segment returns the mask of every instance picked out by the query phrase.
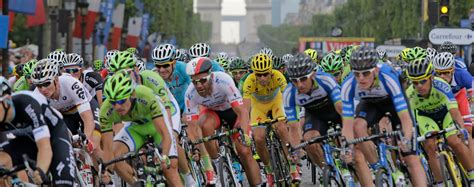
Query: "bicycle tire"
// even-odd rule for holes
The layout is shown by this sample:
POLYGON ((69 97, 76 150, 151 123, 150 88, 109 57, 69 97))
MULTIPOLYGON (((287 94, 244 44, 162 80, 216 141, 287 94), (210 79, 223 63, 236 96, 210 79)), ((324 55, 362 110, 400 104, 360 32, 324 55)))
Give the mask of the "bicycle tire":
POLYGON ((240 186, 238 182, 236 181, 234 176, 233 175, 234 172, 233 171, 232 166, 229 165, 227 159, 224 157, 220 157, 219 162, 219 174, 220 182, 222 187, 238 187, 240 186))
POLYGON ((190 168, 190 172, 195 181, 198 187, 199 186, 204 186, 206 182, 205 181, 205 176, 202 169, 201 170, 200 164, 191 159, 188 158, 188 167, 190 168))
POLYGON ((281 144, 279 140, 274 140, 277 142, 272 142, 271 155, 272 164, 274 172, 275 178, 275 183, 278 187, 282 186, 289 185, 287 178, 287 177, 289 173, 289 167, 288 162, 283 155, 283 151, 281 148, 281 144))
POLYGON ((470 181, 468 176, 467 173, 464 172, 462 168, 463 168, 461 164, 459 163, 461 162, 456 161, 456 160, 455 158, 456 169, 461 178, 462 186, 470 186, 470 181))
POLYGON ((453 180, 453 176, 449 169, 447 169, 451 167, 450 166, 444 154, 440 154, 439 156, 438 154, 439 165, 440 163, 441 172, 443 180, 443 182, 445 185, 446 186, 455 186, 455 184, 453 180))
POLYGON ((394 186, 392 177, 387 173, 387 172, 384 168, 381 168, 377 170, 375 177, 375 186, 379 187, 383 187, 394 186))
POLYGON ((323 187, 337 187, 345 185, 340 182, 336 177, 333 172, 333 168, 330 166, 325 166, 323 170, 323 187))

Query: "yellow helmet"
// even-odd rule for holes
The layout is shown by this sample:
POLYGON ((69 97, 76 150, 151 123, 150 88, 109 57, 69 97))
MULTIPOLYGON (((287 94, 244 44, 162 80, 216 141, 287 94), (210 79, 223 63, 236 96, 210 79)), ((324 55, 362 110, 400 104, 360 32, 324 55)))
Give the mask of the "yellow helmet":
POLYGON ((261 53, 255 55, 252 60, 251 67, 252 70, 257 73, 264 73, 269 71, 272 70, 272 58, 265 54, 261 53))
POLYGON ((311 49, 307 49, 303 52, 306 54, 312 58, 310 59, 314 60, 312 61, 316 63, 318 62, 318 53, 315 49, 309 48, 311 49))
POLYGON ((407 48, 403 49, 400 53, 398 57, 400 61, 401 60, 406 62, 408 61, 408 57, 407 56, 411 50, 411 48, 407 48))

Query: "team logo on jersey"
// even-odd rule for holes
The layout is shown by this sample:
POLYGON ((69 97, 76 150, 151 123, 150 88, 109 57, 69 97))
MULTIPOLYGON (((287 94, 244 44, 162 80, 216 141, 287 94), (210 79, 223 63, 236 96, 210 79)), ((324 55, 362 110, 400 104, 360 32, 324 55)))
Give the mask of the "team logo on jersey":
POLYGON ((85 99, 85 94, 82 87, 79 84, 79 82, 75 82, 72 86, 73 87, 71 87, 74 92, 75 90, 75 92, 78 96, 79 98, 84 99, 85 99))

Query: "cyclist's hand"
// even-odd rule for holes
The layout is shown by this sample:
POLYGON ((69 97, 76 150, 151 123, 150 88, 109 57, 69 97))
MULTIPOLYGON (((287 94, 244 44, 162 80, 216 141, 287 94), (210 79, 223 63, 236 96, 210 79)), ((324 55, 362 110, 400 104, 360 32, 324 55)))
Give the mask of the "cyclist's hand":
POLYGON ((411 144, 410 140, 409 140, 404 137, 403 136, 402 140, 398 140, 398 144, 402 151, 403 152, 410 152, 411 150, 411 144))
POLYGON ((93 142, 89 139, 88 138, 85 145, 86 151, 90 154, 92 154, 95 148, 93 142))
POLYGON ((108 184, 110 183, 112 179, 111 178, 111 173, 107 172, 109 171, 107 169, 101 176, 101 184, 108 184))
POLYGON ((46 177, 45 173, 39 168, 36 168, 38 169, 34 171, 33 174, 32 178, 34 183, 38 185, 42 184, 43 183, 43 179, 47 178, 46 177))
POLYGON ((348 164, 353 162, 353 149, 352 147, 348 147, 347 149, 346 147, 346 150, 342 152, 341 157, 341 158, 345 163, 349 163, 348 164))
POLYGON ((165 169, 169 169, 170 167, 170 160, 168 156, 164 155, 162 158, 161 163, 163 168, 165 169))

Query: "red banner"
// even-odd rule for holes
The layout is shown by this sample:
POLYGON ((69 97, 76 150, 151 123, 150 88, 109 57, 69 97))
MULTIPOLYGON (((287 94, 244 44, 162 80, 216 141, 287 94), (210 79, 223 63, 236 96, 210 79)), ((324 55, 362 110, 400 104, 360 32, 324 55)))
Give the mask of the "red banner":
POLYGON ((36 0, 36 6, 35 15, 32 16, 30 15, 27 16, 27 26, 29 27, 41 25, 45 23, 46 23, 45 7, 44 6, 43 0, 36 0))

